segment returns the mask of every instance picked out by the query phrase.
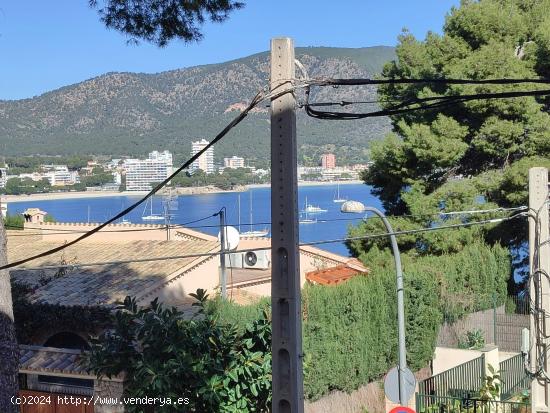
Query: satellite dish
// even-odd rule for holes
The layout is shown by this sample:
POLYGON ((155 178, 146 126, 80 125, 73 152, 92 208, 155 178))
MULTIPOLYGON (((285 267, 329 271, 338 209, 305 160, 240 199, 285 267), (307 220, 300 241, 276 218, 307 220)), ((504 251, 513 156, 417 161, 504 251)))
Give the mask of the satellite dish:
MULTIPOLYGON (((239 243, 240 239, 240 235, 238 230, 234 227, 230 226, 226 226, 225 229, 225 249, 228 250, 232 250, 236 249, 239 243)), ((218 241, 221 242, 221 232, 219 232, 218 235, 218 241)))

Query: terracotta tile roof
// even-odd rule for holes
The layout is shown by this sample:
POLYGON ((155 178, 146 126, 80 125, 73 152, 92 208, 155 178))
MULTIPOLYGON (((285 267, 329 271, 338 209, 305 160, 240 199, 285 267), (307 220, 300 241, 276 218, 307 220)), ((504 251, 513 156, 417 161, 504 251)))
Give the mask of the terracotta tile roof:
POLYGON ((309 281, 324 285, 334 285, 348 280, 358 275, 366 273, 363 271, 359 271, 344 264, 345 265, 339 265, 335 267, 325 269, 321 269, 313 271, 306 273, 306 279, 309 281))
POLYGON ((80 364, 81 354, 81 350, 65 349, 38 346, 20 345, 20 364, 19 371, 23 373, 43 373, 59 375, 75 375, 93 378, 94 375, 87 373, 84 367, 80 364))
MULTIPOLYGON (((80 305, 85 306, 113 304, 128 295, 139 297, 147 294, 185 271, 211 258, 197 257, 184 259, 97 266, 69 269, 63 276, 55 278, 56 270, 28 271, 23 269, 11 270, 10 274, 18 281, 35 286, 36 289, 30 297, 30 301, 64 305, 80 305), (40 284, 40 277, 53 277, 45 286, 40 284)), ((141 240, 137 241, 110 243, 85 242, 76 244, 58 253, 32 261, 26 266, 37 267, 55 265, 63 261, 69 264, 128 260, 140 258, 170 256, 213 252, 220 249, 216 241, 159 241, 141 240)), ((12 262, 50 249, 61 244, 44 241, 29 240, 25 237, 8 237, 8 261, 12 262)))

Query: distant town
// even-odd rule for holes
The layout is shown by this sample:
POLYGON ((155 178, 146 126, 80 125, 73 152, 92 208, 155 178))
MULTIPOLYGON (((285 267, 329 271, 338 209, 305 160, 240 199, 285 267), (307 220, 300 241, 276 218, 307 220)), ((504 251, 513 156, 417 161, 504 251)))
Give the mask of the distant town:
MULTIPOLYGON (((72 191, 102 191, 106 192, 127 191, 149 191, 158 183, 169 177, 175 169, 172 152, 166 151, 155 151, 149 153, 145 159, 129 158, 115 158, 107 160, 92 159, 71 165, 59 163, 38 164, 21 168, 6 161, 0 164, 0 192, 9 195, 72 191)), ((223 190, 231 190, 241 185, 269 183, 270 170, 250 166, 246 158, 235 155, 223 158, 223 166, 215 162, 214 148, 210 148, 193 162, 186 173, 174 178, 170 185, 174 187, 213 186, 223 190)), ((360 179, 360 173, 368 168, 368 164, 338 165, 336 157, 333 153, 326 153, 321 155, 317 166, 297 166, 298 181, 350 181, 360 179)), ((210 142, 203 139, 192 143, 190 155, 196 155, 210 142)))

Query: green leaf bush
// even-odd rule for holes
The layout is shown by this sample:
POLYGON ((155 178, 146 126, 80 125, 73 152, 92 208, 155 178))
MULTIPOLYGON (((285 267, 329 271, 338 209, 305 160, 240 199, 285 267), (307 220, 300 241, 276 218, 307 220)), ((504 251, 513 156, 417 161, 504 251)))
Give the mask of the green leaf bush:
MULTIPOLYGON (((271 399, 271 326, 267 311, 239 332, 233 325, 220 322, 216 314, 206 309, 207 294, 201 289, 195 294, 197 311, 191 319, 175 308, 166 308, 155 299, 148 307, 138 307, 135 299, 128 297, 114 315, 113 327, 94 340, 84 362, 89 369, 100 377, 111 377, 124 372, 126 376, 125 394, 129 397, 187 398, 190 403, 185 406, 155 406, 154 413, 190 411, 195 412, 268 412, 271 399)), ((143 406, 127 406, 130 412, 142 412, 143 406)))

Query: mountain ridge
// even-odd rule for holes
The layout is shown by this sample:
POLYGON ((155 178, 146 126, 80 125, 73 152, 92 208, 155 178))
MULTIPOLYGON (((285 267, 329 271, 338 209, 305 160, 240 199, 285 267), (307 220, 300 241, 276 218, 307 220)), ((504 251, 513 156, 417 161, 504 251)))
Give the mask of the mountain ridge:
MULTIPOLYGON (((125 155, 140 156, 153 149, 168 149, 183 158, 190 152, 190 141, 214 136, 232 117, 231 113, 254 95, 256 91, 267 84, 268 72, 268 52, 261 52, 224 62, 169 70, 156 73, 110 72, 30 98, 0 101, 0 153, 7 156, 30 154, 72 154, 125 155)), ((333 147, 341 159, 367 159, 367 141, 378 138, 389 130, 389 122, 385 119, 372 120, 370 127, 361 121, 345 126, 325 121, 314 121, 300 112, 298 118, 301 159, 307 163, 309 158, 333 147)), ((326 47, 312 47, 296 48, 296 55, 313 76, 366 77, 379 73, 384 63, 395 57, 394 49, 386 45, 354 49, 326 47)), ((235 154, 264 163, 269 158, 264 139, 269 136, 267 109, 263 107, 238 127, 233 142, 220 142, 216 158, 235 154)), ((311 95, 322 100, 362 99, 375 97, 376 93, 374 87, 366 87, 361 90, 317 90, 311 95)))

